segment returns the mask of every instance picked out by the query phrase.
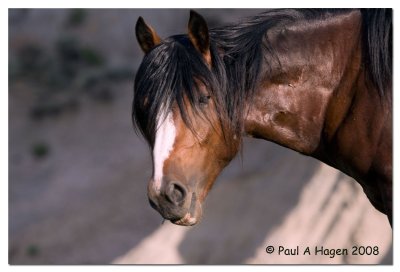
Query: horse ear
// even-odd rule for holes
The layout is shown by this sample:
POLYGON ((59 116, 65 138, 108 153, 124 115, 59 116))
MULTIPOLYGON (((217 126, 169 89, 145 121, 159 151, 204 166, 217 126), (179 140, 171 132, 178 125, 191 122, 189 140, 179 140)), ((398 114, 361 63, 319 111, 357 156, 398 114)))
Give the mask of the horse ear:
POLYGON ((211 65, 210 41, 209 37, 209 33, 207 24, 204 18, 199 14, 191 9, 190 13, 190 17, 188 25, 188 32, 189 38, 192 43, 197 50, 202 54, 207 64, 211 65))
POLYGON ((146 54, 157 45, 161 42, 161 39, 151 26, 147 25, 142 17, 139 17, 137 21, 135 29, 136 33, 136 37, 141 48, 145 54, 146 54))

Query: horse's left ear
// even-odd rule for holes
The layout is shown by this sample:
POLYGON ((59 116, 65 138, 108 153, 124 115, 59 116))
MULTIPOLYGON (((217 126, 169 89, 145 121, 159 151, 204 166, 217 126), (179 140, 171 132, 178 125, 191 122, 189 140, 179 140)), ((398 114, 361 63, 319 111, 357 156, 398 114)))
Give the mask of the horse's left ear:
POLYGON ((199 14, 191 9, 190 13, 190 17, 188 25, 188 32, 189 38, 192 43, 197 50, 202 54, 207 64, 211 65, 210 41, 209 37, 209 33, 207 24, 204 18, 199 14))

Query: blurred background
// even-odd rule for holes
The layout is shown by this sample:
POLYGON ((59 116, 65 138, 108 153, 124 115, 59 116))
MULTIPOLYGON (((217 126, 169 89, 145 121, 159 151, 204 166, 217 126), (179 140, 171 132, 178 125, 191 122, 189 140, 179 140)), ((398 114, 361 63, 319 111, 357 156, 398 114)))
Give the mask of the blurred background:
MULTIPOLYGON (((9 9, 9 264, 93 264, 126 263, 241 264, 245 263, 320 264, 337 263, 392 264, 392 231, 387 219, 371 206, 359 185, 343 174, 315 160, 265 141, 246 139, 242 154, 229 165, 218 179, 206 202, 202 223, 193 227, 180 227, 167 222, 163 223, 160 215, 149 206, 146 193, 147 182, 151 174, 150 152, 144 140, 134 133, 131 121, 131 107, 134 75, 143 56, 134 36, 134 27, 138 16, 142 16, 163 37, 186 32, 189 11, 185 9, 9 9), (290 248, 301 247, 348 248, 351 253, 352 246, 379 246, 379 255, 347 256, 288 256, 266 253, 265 248, 270 245, 290 248)), ((204 9, 199 11, 206 19, 211 27, 238 21, 261 11, 253 9, 204 9)))

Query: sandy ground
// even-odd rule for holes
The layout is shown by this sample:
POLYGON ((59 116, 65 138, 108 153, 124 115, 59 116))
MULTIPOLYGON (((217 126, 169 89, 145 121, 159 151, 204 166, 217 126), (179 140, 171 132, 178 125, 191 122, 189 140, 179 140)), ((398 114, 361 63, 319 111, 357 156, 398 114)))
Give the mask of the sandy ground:
MULTIPOLYGON (((130 116, 132 93, 132 80, 124 80, 110 86, 114 99, 106 103, 100 103, 84 95, 79 98, 80 109, 38 121, 29 118, 30 108, 36 104, 38 87, 24 80, 16 80, 9 85, 9 263, 14 264, 78 264, 145 263, 233 264, 250 263, 392 263, 391 228, 383 215, 373 209, 355 182, 337 171, 314 160, 268 142, 250 139, 245 140, 242 158, 235 159, 218 179, 206 202, 203 221, 197 226, 188 228, 161 222, 161 217, 149 206, 146 194, 146 184, 151 172, 150 153, 144 141, 133 132, 130 116), (337 256, 333 258, 314 254, 291 256, 264 253, 267 245, 290 248, 323 246, 327 248, 351 248, 355 246, 379 246, 379 254, 366 256, 337 256), (32 155, 32 146, 39 142, 45 142, 49 147, 48 155, 39 159, 32 155)), ((108 56, 108 65, 129 65, 134 72, 141 57, 133 36, 133 26, 137 17, 143 15, 164 36, 178 32, 177 24, 185 30, 188 11, 184 10, 175 11, 173 23, 168 11, 99 10, 90 12, 87 21, 81 28, 69 31, 108 56)), ((10 31, 11 53, 28 42, 36 42, 46 47, 58 37, 66 12, 38 9, 23 20, 12 24, 10 31)), ((227 21, 255 12, 249 10, 224 12, 207 11, 210 17, 218 15, 219 21, 227 21)))

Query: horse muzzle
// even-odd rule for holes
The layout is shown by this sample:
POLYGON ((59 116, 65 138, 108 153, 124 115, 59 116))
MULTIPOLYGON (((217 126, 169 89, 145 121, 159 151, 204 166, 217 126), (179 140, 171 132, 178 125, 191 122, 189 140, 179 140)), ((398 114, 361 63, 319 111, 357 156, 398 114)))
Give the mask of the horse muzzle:
POLYGON ((148 192, 149 201, 151 206, 160 213, 163 218, 170 221, 175 224, 185 226, 191 226, 196 224, 200 221, 202 214, 202 209, 201 204, 195 192, 193 192, 185 185, 178 181, 164 181, 160 190, 155 190, 151 182, 149 183, 148 192))

